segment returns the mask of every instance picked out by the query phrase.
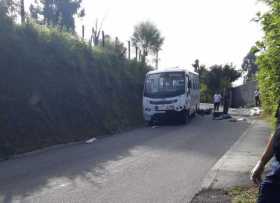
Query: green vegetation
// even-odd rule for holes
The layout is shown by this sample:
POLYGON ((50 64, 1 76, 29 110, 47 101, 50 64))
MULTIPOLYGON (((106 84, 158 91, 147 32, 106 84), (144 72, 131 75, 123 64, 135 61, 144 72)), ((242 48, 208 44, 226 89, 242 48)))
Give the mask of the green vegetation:
POLYGON ((232 203, 255 203, 257 198, 258 190, 258 188, 256 187, 236 187, 229 191, 229 194, 232 198, 232 203))
POLYGON ((258 52, 258 48, 254 46, 254 47, 251 48, 248 54, 244 57, 242 65, 242 71, 246 73, 245 78, 246 83, 248 81, 256 80, 256 76, 258 69, 258 65, 256 63, 257 58, 256 53, 258 52))
POLYGON ((146 56, 151 53, 156 55, 156 66, 157 68, 158 58, 158 53, 161 49, 162 46, 164 42, 164 38, 162 37, 160 32, 156 26, 152 23, 148 21, 144 22, 142 22, 135 26, 133 35, 132 36, 132 41, 134 46, 140 48, 143 54, 143 60, 145 61, 146 56))
POLYGON ((14 18, 18 12, 18 4, 13 0, 0 0, 0 13, 1 17, 7 17, 7 16, 11 18, 14 18))
POLYGON ((50 25, 57 27, 60 29, 65 29, 68 31, 72 31, 72 33, 75 29, 75 21, 74 16, 83 17, 85 14, 85 10, 80 8, 82 1, 83 0, 39 0, 39 2, 37 1, 33 4, 31 4, 30 9, 31 17, 41 24, 50 25))
POLYGON ((200 64, 198 63, 200 63, 198 59, 197 59, 193 62, 195 63, 191 65, 193 66, 195 72, 198 72, 200 67, 200 64))
MULTIPOLYGON (((218 92, 223 93, 224 89, 230 88, 231 87, 231 83, 240 77, 241 73, 239 71, 235 70, 234 66, 230 64, 231 65, 226 64, 228 65, 214 65, 207 69, 203 66, 199 66, 198 71, 200 75, 200 84, 201 102, 212 102, 212 98, 215 92, 218 92)), ((194 63, 198 65, 198 62, 194 63)))
POLYGON ((278 102, 280 98, 280 53, 280 0, 261 0, 264 2, 270 7, 269 11, 263 14, 258 14, 258 19, 256 20, 261 23, 265 36, 262 42, 258 42, 257 45, 260 51, 260 54, 257 59, 257 63, 259 67, 259 70, 257 78, 259 82, 259 84, 261 95, 262 105, 266 113, 273 115, 276 110, 278 102))
POLYGON ((55 28, 34 24, 28 21, 22 25, 16 25, 11 18, 5 12, 0 13, 0 40, 1 48, 0 61, 1 65, 0 72, 0 89, 1 93, 0 100, 0 159, 15 153, 21 153, 56 144, 68 143, 115 132, 138 125, 142 123, 142 92, 144 77, 149 68, 146 64, 127 60, 123 54, 123 44, 114 45, 108 40, 105 47, 92 47, 74 35, 66 32, 59 31, 55 28))

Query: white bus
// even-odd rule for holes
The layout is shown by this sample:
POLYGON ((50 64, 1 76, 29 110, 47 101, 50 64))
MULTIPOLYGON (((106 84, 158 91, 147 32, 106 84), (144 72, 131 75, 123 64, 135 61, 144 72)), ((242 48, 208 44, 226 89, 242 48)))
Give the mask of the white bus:
POLYGON ((191 115, 195 115, 196 111, 199 109, 200 101, 199 75, 186 69, 180 68, 172 68, 165 70, 159 70, 151 71, 146 74, 143 96, 143 111, 145 122, 150 125, 154 122, 167 119, 174 119, 178 120, 183 123, 186 123, 189 119, 191 115))

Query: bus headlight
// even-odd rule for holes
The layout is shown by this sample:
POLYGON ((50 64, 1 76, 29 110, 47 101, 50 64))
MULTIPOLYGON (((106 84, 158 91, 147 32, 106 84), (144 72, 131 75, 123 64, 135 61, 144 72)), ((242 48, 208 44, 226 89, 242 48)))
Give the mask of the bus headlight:
POLYGON ((152 110, 149 108, 145 108, 145 111, 150 112, 152 110))
POLYGON ((182 106, 177 106, 175 110, 177 111, 181 111, 185 108, 182 106))

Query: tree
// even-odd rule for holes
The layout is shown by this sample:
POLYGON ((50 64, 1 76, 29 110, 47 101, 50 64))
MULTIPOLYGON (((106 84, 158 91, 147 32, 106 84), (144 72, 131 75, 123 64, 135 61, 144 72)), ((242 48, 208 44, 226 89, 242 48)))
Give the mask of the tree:
POLYGON ((235 69, 237 68, 232 64, 227 64, 223 66, 222 71, 223 75, 223 79, 224 81, 228 81, 229 84, 228 84, 227 88, 231 87, 231 83, 238 79, 241 76, 241 72, 235 69))
POLYGON ((211 99, 212 95, 210 93, 206 84, 206 79, 208 76, 209 72, 204 65, 201 65, 198 71, 199 75, 200 87, 200 97, 202 102, 211 102, 211 99))
POLYGON ((18 13, 18 6, 19 6, 17 1, 13 0, 0 0, 0 15, 3 17, 9 17, 13 19, 15 18, 18 13))
POLYGON ((38 23, 40 23, 39 19, 40 9, 41 9, 37 2, 37 0, 35 0, 35 4, 31 4, 29 8, 30 16, 30 17, 38 23))
POLYGON ((242 66, 241 66, 244 73, 245 71, 246 75, 245 81, 249 81, 254 79, 256 78, 256 74, 258 70, 258 65, 256 63, 256 58, 257 60, 256 54, 258 51, 259 50, 255 47, 252 47, 248 54, 247 54, 243 60, 242 66))
POLYGON ((157 55, 161 48, 164 42, 164 38, 162 37, 160 32, 156 26, 152 23, 148 21, 144 22, 142 22, 135 26, 134 28, 134 32, 131 38, 134 47, 139 47, 139 48, 143 54, 144 58, 144 62, 147 55, 151 53, 155 55, 157 55))
POLYGON ((199 61, 197 58, 194 63, 194 64, 191 65, 194 67, 194 71, 197 72, 199 72, 200 64, 199 66, 199 61))
POLYGON ((61 29, 65 29, 68 31, 72 31, 72 33, 75 29, 75 16, 82 17, 86 14, 85 13, 84 9, 80 10, 80 8, 82 0, 40 0, 40 4, 39 2, 34 2, 36 3, 31 5, 30 10, 31 16, 38 20, 38 16, 41 15, 43 18, 43 23, 47 25, 57 26, 57 27, 61 29))
POLYGON ((214 65, 207 69, 204 66, 200 66, 199 72, 200 76, 201 92, 201 97, 204 103, 205 102, 211 102, 212 96, 215 92, 222 92, 225 88, 229 88, 231 87, 231 83, 237 79, 241 76, 241 73, 235 69, 235 67, 231 64, 227 64, 225 65, 214 65))
POLYGON ((20 9, 21 23, 24 24, 25 22, 25 1, 24 0, 20 0, 20 9))
POLYGON ((235 67, 232 65, 223 65, 225 66, 219 65, 214 65, 210 67, 210 69, 209 74, 207 80, 206 79, 207 86, 211 88, 213 94, 216 90, 217 91, 221 92, 224 88, 229 88, 231 87, 231 83, 237 79, 241 76, 241 73, 235 70, 235 67))

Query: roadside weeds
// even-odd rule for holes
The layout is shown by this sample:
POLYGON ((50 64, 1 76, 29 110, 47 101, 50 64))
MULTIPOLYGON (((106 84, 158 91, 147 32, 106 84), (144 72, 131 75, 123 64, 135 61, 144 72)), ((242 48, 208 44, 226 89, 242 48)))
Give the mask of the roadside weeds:
POLYGON ((221 190, 213 189, 203 190, 196 195, 191 202, 192 203, 255 203, 257 199, 258 189, 256 186, 250 185, 252 186, 240 187, 235 187, 228 190, 221 190))
POLYGON ((255 203, 257 199, 258 192, 258 188, 255 186, 249 186, 247 187, 236 187, 232 189, 229 191, 229 195, 230 195, 232 199, 232 203, 255 203))

